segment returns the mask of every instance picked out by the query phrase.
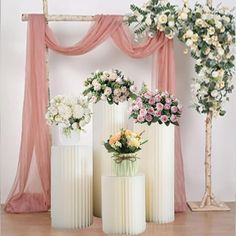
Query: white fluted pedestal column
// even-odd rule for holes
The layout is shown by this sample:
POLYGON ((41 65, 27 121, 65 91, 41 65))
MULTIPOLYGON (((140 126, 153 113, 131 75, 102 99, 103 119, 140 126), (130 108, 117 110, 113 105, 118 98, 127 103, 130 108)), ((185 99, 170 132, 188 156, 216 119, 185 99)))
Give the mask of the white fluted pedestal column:
POLYGON ((92 206, 92 185, 93 181, 92 162, 92 147, 79 145, 74 145, 72 146, 52 146, 51 153, 51 212, 52 226, 58 228, 67 228, 74 229, 87 227, 92 224, 93 217, 92 206))
POLYGON ((96 217, 101 217, 101 175, 112 175, 112 161, 111 154, 109 154, 103 145, 103 142, 107 140, 109 136, 117 132, 122 128, 127 128, 128 118, 128 102, 124 102, 117 105, 115 104, 111 105, 106 102, 99 102, 96 104, 94 104, 93 111, 93 155, 94 169, 93 176, 94 180, 93 191, 93 212, 96 217))
POLYGON ((168 223, 174 221, 175 216, 174 215, 174 153, 175 147, 174 130, 175 130, 173 125, 166 126, 155 123, 150 126, 143 124, 135 124, 133 129, 137 132, 140 132, 144 130, 143 138, 149 141, 144 145, 139 153, 140 157, 140 171, 145 174, 146 180, 146 219, 148 222, 163 223, 168 223))
POLYGON ((143 174, 139 176, 126 177, 108 176, 102 176, 102 215, 103 231, 107 234, 119 234, 134 235, 139 234, 144 232, 146 227, 145 216, 145 178, 143 174))

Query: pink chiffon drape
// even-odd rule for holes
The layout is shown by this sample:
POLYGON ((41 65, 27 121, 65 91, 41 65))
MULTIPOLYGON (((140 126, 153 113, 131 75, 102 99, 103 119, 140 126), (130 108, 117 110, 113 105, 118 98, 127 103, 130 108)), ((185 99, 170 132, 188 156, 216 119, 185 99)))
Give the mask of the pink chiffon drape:
MULTIPOLYGON (((50 207, 50 138, 49 131, 44 118, 47 106, 48 94, 47 81, 45 67, 45 48, 46 46, 53 50, 66 55, 81 55, 90 51, 95 48, 109 37, 111 37, 116 45, 125 53, 131 57, 136 58, 141 58, 153 55, 154 64, 153 77, 153 81, 159 88, 175 93, 175 66, 174 59, 173 42, 165 37, 163 33, 158 33, 156 37, 147 40, 138 45, 134 45, 131 35, 128 30, 127 26, 123 24, 121 16, 95 16, 95 22, 86 35, 80 42, 70 47, 64 47, 60 45, 47 25, 43 15, 29 15, 28 36, 27 59, 25 92, 23 116, 22 137, 19 162, 16 179, 9 197, 5 206, 5 211, 13 213, 28 212, 47 211, 50 207)), ((177 211, 184 211, 186 206, 184 183, 184 177, 181 150, 179 131, 176 131, 176 154, 175 209, 177 211)))

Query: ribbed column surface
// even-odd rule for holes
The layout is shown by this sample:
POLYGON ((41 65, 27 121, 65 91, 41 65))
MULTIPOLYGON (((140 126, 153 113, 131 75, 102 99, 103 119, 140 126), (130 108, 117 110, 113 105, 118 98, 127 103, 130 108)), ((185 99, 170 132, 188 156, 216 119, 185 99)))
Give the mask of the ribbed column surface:
POLYGON ((126 177, 106 176, 102 176, 102 217, 103 231, 107 234, 117 234, 134 235, 139 234, 145 231, 146 226, 145 217, 145 178, 143 174, 139 176, 126 177))
POLYGON ((149 141, 143 145, 142 149, 139 153, 140 159, 140 171, 145 174, 146 180, 146 219, 148 222, 163 223, 168 223, 174 221, 174 144, 174 126, 172 125, 167 126, 165 125, 153 124, 149 126, 145 124, 134 124, 134 130, 138 132, 145 130, 143 138, 149 141))
POLYGON ((94 180, 93 191, 94 194, 93 199, 93 212, 96 217, 101 217, 101 175, 112 175, 112 163, 111 154, 108 153, 103 144, 111 135, 116 133, 122 128, 127 128, 128 118, 128 102, 124 102, 117 105, 116 104, 110 105, 106 102, 99 102, 93 106, 93 153, 94 171, 93 176, 94 180))
POLYGON ((86 227, 92 224, 93 217, 92 194, 93 175, 92 168, 93 170, 92 153, 92 147, 79 145, 75 145, 71 146, 52 146, 51 153, 52 151, 51 160, 51 212, 52 226, 59 228, 68 228, 73 229, 86 227))

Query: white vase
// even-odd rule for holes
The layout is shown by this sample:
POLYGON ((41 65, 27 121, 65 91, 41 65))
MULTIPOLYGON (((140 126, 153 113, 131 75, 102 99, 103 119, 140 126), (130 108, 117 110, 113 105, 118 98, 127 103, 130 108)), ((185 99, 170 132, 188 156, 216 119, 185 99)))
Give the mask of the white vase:
POLYGON ((101 175, 112 175, 112 161, 111 154, 108 153, 103 144, 109 137, 111 135, 117 132, 122 128, 127 128, 128 120, 128 102, 124 102, 117 105, 115 104, 111 105, 106 102, 99 102, 93 105, 93 150, 94 172, 94 186, 93 190, 94 196, 93 195, 94 203, 93 201, 94 209, 94 215, 101 218, 101 175))
POLYGON ((75 229, 87 227, 91 225, 93 220, 92 193, 93 173, 92 158, 92 146, 76 145, 74 146, 52 146, 51 169, 51 212, 52 226, 58 228, 62 228, 75 229))
POLYGON ((51 128, 52 139, 52 143, 54 146, 67 145, 79 145, 80 137, 80 133, 72 130, 70 135, 68 135, 68 136, 63 133, 63 128, 56 126, 57 127, 53 126, 51 128))
POLYGON ((134 129, 136 132, 140 132, 144 130, 143 138, 149 141, 143 145, 142 149, 139 153, 142 158, 140 158, 140 170, 145 174, 146 178, 146 220, 150 222, 161 223, 168 223, 174 221, 174 149, 175 151, 174 126, 172 125, 167 126, 165 125, 159 125, 158 123, 154 123, 149 126, 146 124, 134 124, 134 129))
POLYGON ((144 232, 146 227, 145 216, 145 178, 143 174, 139 176, 126 177, 106 176, 102 176, 102 220, 103 230, 106 234, 113 235, 133 235, 140 234, 144 232))

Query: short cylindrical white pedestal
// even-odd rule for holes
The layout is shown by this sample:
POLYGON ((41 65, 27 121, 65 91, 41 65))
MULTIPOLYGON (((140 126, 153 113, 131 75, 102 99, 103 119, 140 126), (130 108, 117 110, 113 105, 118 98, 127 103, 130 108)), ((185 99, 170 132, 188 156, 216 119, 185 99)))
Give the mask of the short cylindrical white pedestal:
POLYGON ((174 221, 174 149, 175 145, 174 132, 174 126, 172 125, 167 126, 155 123, 150 126, 143 124, 134 124, 134 130, 138 132, 145 130, 143 138, 149 141, 144 145, 139 153, 141 158, 140 159, 140 170, 145 174, 146 180, 146 220, 151 222, 162 223, 168 223, 174 221))
POLYGON ((143 176, 122 177, 110 176, 102 176, 102 213, 103 231, 108 234, 121 234, 134 235, 139 234, 145 231, 146 226, 145 217, 145 177, 143 176))
POLYGON ((52 226, 59 228, 69 228, 73 229, 86 227, 92 224, 93 217, 92 206, 92 174, 92 147, 86 146, 76 145, 74 146, 52 146, 51 165, 51 212, 52 226))
POLYGON ((94 104, 93 111, 93 151, 94 171, 93 176, 94 180, 93 191, 94 196, 93 197, 93 212, 96 217, 101 217, 101 175, 112 175, 112 161, 111 154, 109 154, 103 145, 103 142, 107 140, 109 136, 117 132, 122 128, 127 128, 128 118, 128 102, 124 102, 117 105, 115 104, 111 105, 106 102, 99 102, 96 104, 94 104))

